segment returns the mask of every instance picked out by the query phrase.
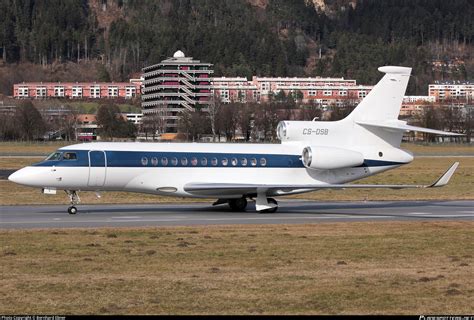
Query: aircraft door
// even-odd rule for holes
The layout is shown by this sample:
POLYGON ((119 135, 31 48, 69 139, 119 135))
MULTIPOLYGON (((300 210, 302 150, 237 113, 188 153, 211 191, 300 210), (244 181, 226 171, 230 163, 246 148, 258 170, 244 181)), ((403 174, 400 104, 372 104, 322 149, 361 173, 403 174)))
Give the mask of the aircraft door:
POLYGON ((107 166, 106 155, 104 151, 89 151, 88 155, 89 157, 89 173, 88 186, 95 187, 99 187, 104 186, 106 177, 106 170, 107 166))

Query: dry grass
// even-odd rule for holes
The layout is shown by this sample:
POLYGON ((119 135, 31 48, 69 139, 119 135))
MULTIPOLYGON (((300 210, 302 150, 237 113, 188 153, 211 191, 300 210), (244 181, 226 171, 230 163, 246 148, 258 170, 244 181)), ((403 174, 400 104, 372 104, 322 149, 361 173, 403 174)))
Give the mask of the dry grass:
POLYGON ((410 150, 412 152, 419 155, 462 155, 474 155, 474 145, 464 144, 448 144, 450 143, 442 144, 423 144, 403 143, 401 146, 402 149, 410 150))
POLYGON ((58 149, 58 148, 72 144, 75 142, 58 141, 60 142, 35 142, 37 143, 31 142, 0 142, 0 155, 17 154, 41 154, 46 155, 51 153, 58 149))
POLYGON ((40 157, 0 157, 0 169, 17 170, 23 167, 33 164, 33 163, 41 161, 44 158, 40 157))
POLYGON ((209 314, 470 314, 474 307, 474 262, 472 248, 474 229, 474 222, 381 222, 375 223, 346 223, 307 225, 219 226, 128 229, 89 229, 6 231, 0 232, 1 249, 0 314, 209 314))
MULTIPOLYGON (((360 183, 399 184, 429 184, 435 180, 455 161, 459 161, 460 165, 449 185, 442 188, 393 190, 389 189, 362 189, 330 190, 315 192, 291 197, 294 198, 320 200, 324 201, 333 200, 341 201, 346 200, 395 200, 462 199, 474 199, 474 157, 462 157, 454 158, 446 157, 444 158, 418 158, 410 164, 360 181, 360 183)), ((0 179, 0 205, 39 204, 68 204, 67 198, 63 192, 59 191, 57 195, 42 195, 40 190, 22 186, 0 179)), ((84 192, 80 194, 83 204, 126 203, 146 203, 196 201, 192 199, 188 199, 121 192, 104 192, 101 199, 97 199, 93 192, 84 192)), ((32 162, 38 161, 38 159, 17 158, 0 158, 0 168, 14 169, 27 165, 32 162)))

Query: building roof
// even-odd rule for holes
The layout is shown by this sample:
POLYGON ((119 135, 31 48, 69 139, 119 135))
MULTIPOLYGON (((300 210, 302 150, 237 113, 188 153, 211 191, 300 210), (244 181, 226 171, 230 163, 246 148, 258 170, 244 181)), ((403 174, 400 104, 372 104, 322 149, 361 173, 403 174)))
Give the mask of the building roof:
POLYGON ((175 52, 173 56, 173 58, 184 58, 185 56, 185 54, 180 50, 179 50, 175 52))
POLYGON ((438 80, 434 82, 434 84, 439 85, 474 85, 474 80, 438 80))

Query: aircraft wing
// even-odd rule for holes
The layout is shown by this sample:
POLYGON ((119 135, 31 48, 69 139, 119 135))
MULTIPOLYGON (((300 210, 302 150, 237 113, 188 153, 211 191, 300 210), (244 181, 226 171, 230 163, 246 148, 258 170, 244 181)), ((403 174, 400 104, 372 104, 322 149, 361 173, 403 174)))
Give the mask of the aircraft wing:
POLYGON ((291 184, 285 185, 263 184, 243 184, 221 183, 189 183, 184 186, 184 191, 194 195, 216 197, 220 197, 240 195, 253 195, 258 193, 262 193, 274 195, 282 195, 292 193, 306 192, 314 190, 327 189, 363 188, 388 188, 393 189, 416 188, 424 188, 441 187, 447 184, 457 168, 460 162, 455 162, 444 174, 433 183, 428 185, 376 184, 316 184, 312 185, 308 184, 291 184))

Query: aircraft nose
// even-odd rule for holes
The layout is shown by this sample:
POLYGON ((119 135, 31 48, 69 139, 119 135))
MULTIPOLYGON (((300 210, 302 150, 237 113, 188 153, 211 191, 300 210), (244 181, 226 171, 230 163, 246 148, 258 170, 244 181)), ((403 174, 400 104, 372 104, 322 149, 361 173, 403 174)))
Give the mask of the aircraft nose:
POLYGON ((28 179, 27 176, 28 176, 26 173, 24 168, 16 171, 8 177, 8 180, 18 184, 26 184, 28 179))

